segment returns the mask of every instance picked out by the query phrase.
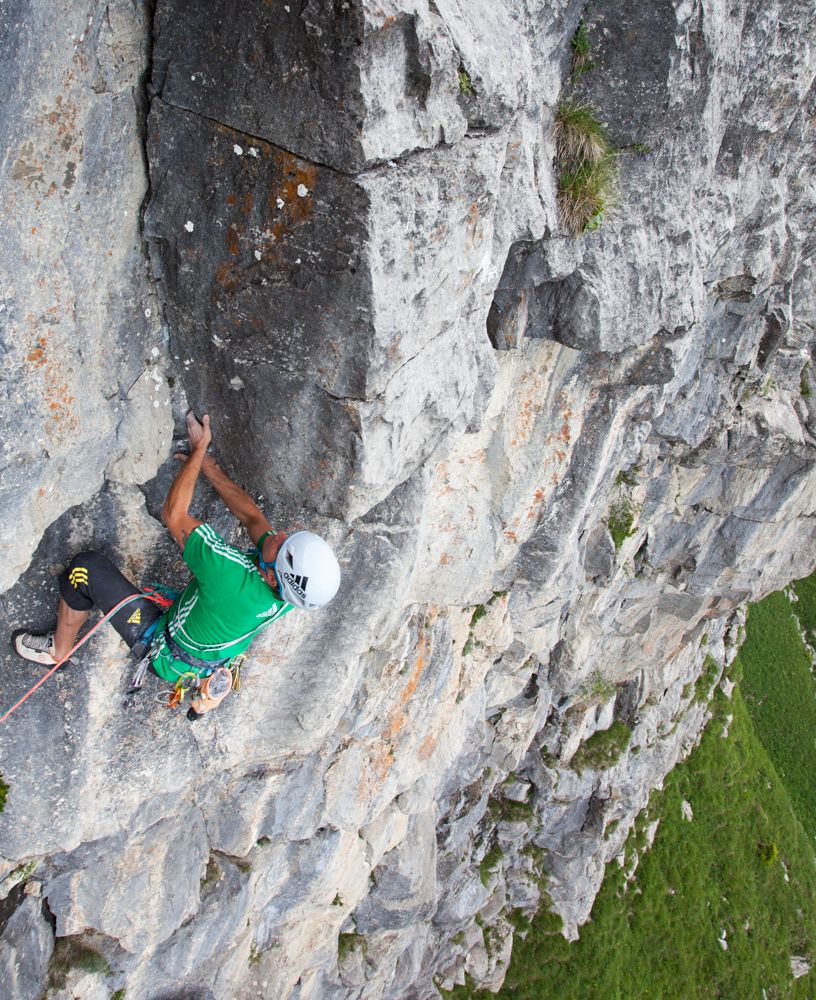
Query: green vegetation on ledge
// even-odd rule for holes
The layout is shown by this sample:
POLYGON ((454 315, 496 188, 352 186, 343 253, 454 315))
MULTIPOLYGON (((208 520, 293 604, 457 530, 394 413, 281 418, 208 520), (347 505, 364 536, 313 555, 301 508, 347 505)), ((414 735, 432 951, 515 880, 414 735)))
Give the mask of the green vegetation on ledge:
POLYGON ((720 675, 720 665, 709 655, 705 658, 703 670, 694 685, 694 693, 693 702, 697 703, 702 702, 707 702, 710 698, 716 683, 720 675))
POLYGON ((570 41, 572 52, 572 67, 571 80, 576 81, 584 74, 595 68, 596 64, 591 55, 591 48, 587 26, 582 17, 570 41))
POLYGON ((498 867, 503 857, 503 851, 496 841, 491 847, 485 855, 479 867, 481 883, 487 888, 490 880, 490 876, 498 867))
POLYGON ((608 729, 597 731, 584 742, 577 750, 570 763, 573 768, 580 773, 586 769, 593 769, 600 770, 610 768, 617 762, 628 747, 632 737, 632 730, 623 722, 617 719, 608 729))
POLYGON ((363 935, 355 931, 347 933, 340 933, 338 940, 338 960, 341 962, 355 950, 360 948, 365 955, 367 948, 366 940, 363 935))
POLYGON ((607 526, 613 540, 616 551, 620 550, 625 540, 635 534, 635 526, 638 510, 632 500, 627 496, 619 496, 611 504, 607 518, 607 526))
POLYGON ((474 96, 475 92, 470 75, 464 67, 460 67, 458 74, 458 84, 460 93, 462 96, 469 97, 474 96))
POLYGON ((68 975, 73 969, 101 976, 108 976, 112 971, 105 957, 97 950, 84 943, 76 936, 57 937, 49 966, 49 987, 56 989, 65 989, 68 975))
POLYGON ((803 398, 808 399, 812 397, 812 391, 810 385, 810 363, 806 362, 800 375, 800 393, 803 398))

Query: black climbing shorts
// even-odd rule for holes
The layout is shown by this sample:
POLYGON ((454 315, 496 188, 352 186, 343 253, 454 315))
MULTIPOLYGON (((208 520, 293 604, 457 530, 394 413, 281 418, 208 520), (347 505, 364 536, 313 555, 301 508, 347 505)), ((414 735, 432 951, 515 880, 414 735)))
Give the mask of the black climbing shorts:
MULTIPOLYGON (((128 580, 108 558, 94 550, 75 555, 59 578, 60 595, 73 610, 88 611, 95 606, 105 614, 124 599, 141 591, 128 580)), ((126 605, 111 618, 110 622, 130 648, 135 644, 150 625, 162 615, 163 609, 143 595, 138 599, 126 605)))

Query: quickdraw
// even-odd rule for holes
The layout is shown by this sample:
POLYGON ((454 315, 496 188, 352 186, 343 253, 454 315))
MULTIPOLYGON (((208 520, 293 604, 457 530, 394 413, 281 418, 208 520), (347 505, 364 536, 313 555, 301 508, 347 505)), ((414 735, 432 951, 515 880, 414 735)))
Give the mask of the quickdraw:
POLYGON ((200 675, 191 671, 181 674, 166 697, 165 703, 168 708, 175 709, 181 705, 186 695, 196 698, 213 700, 222 698, 229 690, 237 692, 241 690, 241 668, 246 656, 242 653, 227 665, 218 666, 206 675, 200 675))
POLYGON ((168 708, 178 708, 187 693, 195 688, 199 679, 198 674, 182 674, 170 690, 170 696, 165 703, 168 708), (185 684, 184 682, 187 677, 191 678, 191 683, 185 684))

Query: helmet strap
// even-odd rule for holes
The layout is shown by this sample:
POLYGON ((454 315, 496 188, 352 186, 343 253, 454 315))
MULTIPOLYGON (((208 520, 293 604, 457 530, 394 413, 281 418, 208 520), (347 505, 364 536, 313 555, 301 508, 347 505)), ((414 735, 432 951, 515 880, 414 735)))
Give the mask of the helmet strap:
POLYGON ((281 584, 280 578, 277 572, 276 565, 276 561, 268 562, 264 561, 262 554, 262 547, 259 549, 256 548, 257 554, 257 561, 260 569, 264 572, 271 570, 274 576, 279 594, 283 597, 283 590, 281 584))

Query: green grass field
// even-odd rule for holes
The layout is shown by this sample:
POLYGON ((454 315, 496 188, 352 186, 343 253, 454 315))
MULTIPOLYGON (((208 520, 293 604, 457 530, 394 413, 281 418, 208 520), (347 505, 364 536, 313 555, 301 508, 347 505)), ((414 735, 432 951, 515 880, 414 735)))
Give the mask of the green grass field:
POLYGON ((797 627, 798 618, 807 632, 816 626, 816 580, 812 576, 795 587, 800 601, 791 603, 784 593, 773 594, 749 610, 747 638, 740 651, 738 665, 743 675, 742 688, 755 730, 789 793, 793 807, 812 840, 816 843, 816 688, 809 656, 801 640, 797 627))
MULTIPOLYGON (((633 881, 625 888, 622 870, 613 862, 579 941, 571 944, 552 932, 549 921, 534 921, 526 940, 516 938, 511 966, 499 997, 508 1000, 668 1000, 816 1000, 816 972, 793 981, 790 955, 816 956, 816 859, 810 831, 816 802, 813 795, 816 692, 808 658, 791 615, 792 608, 807 628, 816 627, 816 579, 797 584, 798 604, 791 604, 784 595, 773 595, 749 611, 747 640, 732 672, 745 677, 729 701, 718 690, 711 705, 714 715, 697 750, 667 778, 664 791, 652 797, 648 818, 662 817, 653 848, 643 856, 633 881), (692 804, 694 821, 682 819, 681 804, 684 799, 692 804), (727 739, 722 738, 724 718, 733 715, 727 739)), ((463 988, 454 991, 456 998, 493 996, 463 988)), ((627 859, 642 835, 635 832, 627 848, 627 859)))

